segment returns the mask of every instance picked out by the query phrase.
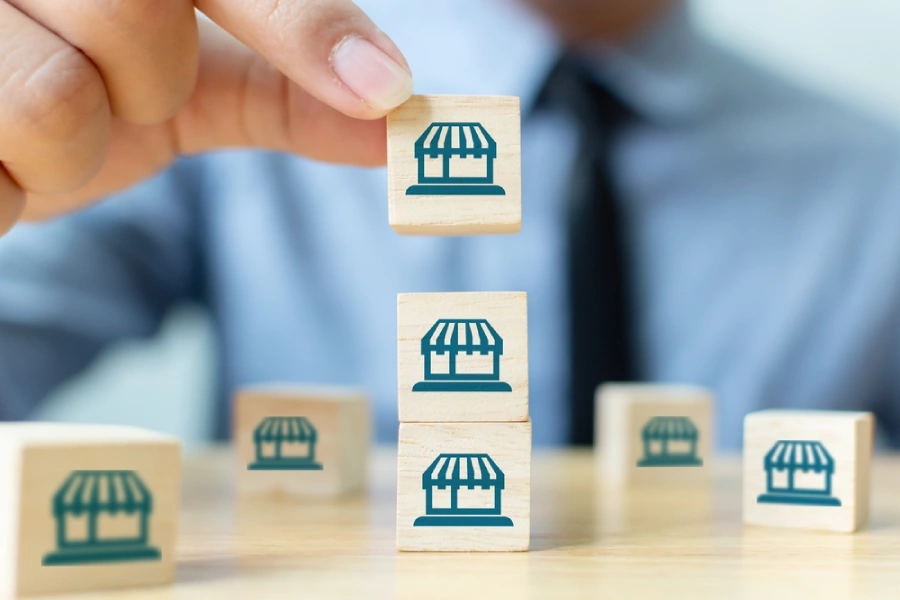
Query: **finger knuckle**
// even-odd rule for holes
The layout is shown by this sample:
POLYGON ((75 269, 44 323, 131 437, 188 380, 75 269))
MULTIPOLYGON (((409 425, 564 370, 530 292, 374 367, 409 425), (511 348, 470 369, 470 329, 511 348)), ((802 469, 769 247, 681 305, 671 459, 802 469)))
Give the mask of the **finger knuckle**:
POLYGON ((39 62, 21 86, 22 93, 13 107, 13 121, 31 134, 56 140, 66 140, 74 137, 105 109, 106 95, 102 80, 89 61, 78 51, 70 47, 62 47, 39 62))
POLYGON ((274 25, 276 29, 280 28, 288 20, 294 20, 306 11, 306 6, 310 3, 303 1, 291 4, 282 0, 264 0, 258 4, 258 9, 266 21, 270 25, 274 25))
POLYGON ((330 3, 317 0, 301 0, 297 1, 281 0, 262 0, 259 4, 259 9, 268 25, 270 30, 282 35, 295 35, 298 29, 302 29, 307 35, 315 33, 325 27, 329 20, 337 17, 330 3))

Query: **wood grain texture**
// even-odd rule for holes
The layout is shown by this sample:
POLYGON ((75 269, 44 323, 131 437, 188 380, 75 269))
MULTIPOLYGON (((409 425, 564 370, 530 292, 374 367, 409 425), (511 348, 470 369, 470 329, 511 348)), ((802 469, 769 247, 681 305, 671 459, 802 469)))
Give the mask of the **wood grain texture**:
MULTIPOLYGON (((900 455, 877 456, 873 463, 872 525, 851 536, 815 531, 743 526, 741 519, 741 462, 738 456, 713 457, 711 486, 659 489, 609 487, 597 473, 592 451, 535 450, 533 467, 531 552, 525 553, 398 553, 396 547, 397 449, 384 447, 374 454, 368 493, 323 501, 311 498, 237 502, 232 452, 221 447, 196 454, 187 460, 182 524, 177 550, 178 569, 174 586, 128 591, 129 600, 199 600, 294 599, 305 596, 325 599, 398 598, 405 600, 479 598, 522 600, 547 597, 573 599, 624 598, 639 600, 757 599, 878 600, 894 597, 900 584, 896 558, 900 553, 900 455)), ((77 600, 119 600, 122 592, 81 595, 77 600)))
POLYGON ((703 388, 681 385, 616 384, 599 386, 596 395, 596 430, 599 440, 598 469, 602 470, 605 480, 610 483, 642 485, 700 483, 707 481, 709 474, 709 460, 714 443, 713 394, 703 388), (645 454, 643 431, 653 417, 687 417, 697 428, 696 456, 703 464, 696 466, 638 466, 645 454))
MULTIPOLYGON (((234 435, 237 451, 235 469, 238 474, 239 490, 242 494, 308 496, 330 496, 356 491, 366 486, 367 463, 371 442, 371 419, 369 399, 363 391, 351 388, 273 385, 248 388, 239 391, 235 399, 234 422, 234 435), (249 466, 256 462, 256 445, 253 433, 267 417, 305 417, 316 431, 316 438, 313 462, 322 468, 314 470, 251 470, 249 466)), ((308 441, 301 450, 308 451, 308 441)), ((265 451, 270 453, 272 446, 266 446, 265 451)))
MULTIPOLYGON (((181 496, 181 452, 179 442, 171 437, 131 427, 38 423, 0 424, 0 542, 3 578, 0 582, 0 595, 28 595, 156 585, 172 582, 175 571, 174 553, 181 496), (102 561, 71 565, 43 565, 44 558, 58 551, 57 536, 58 519, 54 515, 54 496, 74 471, 133 471, 152 496, 152 506, 148 520, 147 546, 159 551, 159 558, 136 561, 102 561)), ((124 505, 118 511, 102 513, 98 520, 98 536, 129 534, 138 530, 139 516, 124 505)), ((75 522, 80 521, 86 533, 87 516, 85 511, 79 514, 66 514, 64 525, 68 539, 78 538, 81 533, 75 522)), ((101 502, 110 501, 103 491, 99 491, 101 502)))
MULTIPOLYGON (((517 233, 521 227, 521 152, 519 99, 514 97, 468 96, 442 95, 438 96, 414 96, 387 116, 389 221, 392 228, 401 234, 456 235, 517 233), (503 188, 505 195, 408 195, 407 190, 418 183, 419 164, 415 152, 415 143, 431 124, 436 122, 451 123, 480 123, 496 143, 496 158, 493 164, 493 183, 503 188)), ((456 160, 450 168, 465 172, 472 169, 467 164, 480 160, 471 155, 456 160)))
MULTIPOLYGON (((399 294, 398 299, 398 386, 399 418, 401 422, 419 422, 524 421, 528 419, 528 350, 527 295, 521 292, 477 292, 473 293, 443 293, 399 294), (439 319, 486 319, 501 338, 503 347, 499 365, 499 379, 510 386, 511 391, 502 392, 413 392, 414 385, 424 380, 425 362, 422 352, 422 340, 439 319)), ((489 361, 491 356, 480 356, 477 352, 463 357, 459 360, 489 361)), ((489 368, 485 365, 475 365, 480 369, 489 368)), ((448 360, 446 354, 441 359, 448 360)))
MULTIPOLYGON (((520 551, 529 549, 530 531, 531 460, 531 421, 516 423, 404 423, 400 425, 398 454, 397 527, 397 545, 399 550, 416 551, 520 551), (426 515, 426 496, 423 487, 423 474, 441 454, 487 454, 503 474, 505 487, 501 490, 501 515, 512 521, 512 527, 482 527, 478 526, 448 527, 415 526, 416 519, 426 515)), ((460 498, 466 495, 470 498, 485 491, 476 488, 459 490, 460 498)))
MULTIPOLYGON (((749 524, 782 527, 852 532, 867 523, 869 512, 870 477, 874 424, 874 415, 866 412, 769 410, 749 414, 745 418, 744 426, 743 507, 744 521, 749 524), (759 502, 759 496, 767 492, 766 456, 776 443, 783 440, 798 441, 813 441, 821 443, 833 459, 834 463, 830 496, 839 500, 841 506, 818 506, 759 502)), ((817 484, 822 476, 809 468, 796 475, 817 484)), ((785 470, 780 470, 778 476, 786 476, 785 470)), ((804 458, 796 454, 797 461, 804 458)))

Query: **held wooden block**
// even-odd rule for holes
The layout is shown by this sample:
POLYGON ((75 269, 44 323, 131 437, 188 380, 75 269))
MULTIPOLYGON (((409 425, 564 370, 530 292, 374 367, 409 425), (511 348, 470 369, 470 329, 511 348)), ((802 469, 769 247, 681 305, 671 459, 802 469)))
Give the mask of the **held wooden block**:
POLYGON ((453 235, 517 233, 521 226, 520 109, 517 97, 452 96, 414 96, 387 116, 389 200, 389 221, 392 228, 402 234, 453 235))
POLYGON ((848 532, 853 532, 868 521, 870 478, 874 423, 873 414, 865 412, 766 410, 746 415, 744 423, 743 521, 748 524, 848 532))
POLYGON ((596 431, 599 437, 598 466, 602 469, 604 481, 616 484, 674 484, 703 482, 708 478, 710 453, 713 443, 713 395, 709 391, 699 387, 679 385, 610 384, 598 387, 596 398, 596 431))
POLYGON ((398 298, 398 344, 399 418, 401 422, 524 421, 528 419, 528 385, 527 296, 520 292, 444 293, 400 294, 398 298))
POLYGON ((397 531, 398 549, 406 551, 523 551, 529 548, 530 520, 531 421, 513 423, 401 423, 399 433, 397 531))
POLYGON ((175 566, 174 556, 181 485, 181 454, 179 442, 171 437, 132 427, 43 423, 0 423, 0 597, 83 591, 165 584, 173 581, 175 566))
POLYGON ((245 493, 323 496, 340 494, 360 489, 365 485, 371 436, 371 418, 368 397, 360 390, 336 387, 296 387, 275 385, 244 389, 237 394, 234 416, 239 491, 245 493))

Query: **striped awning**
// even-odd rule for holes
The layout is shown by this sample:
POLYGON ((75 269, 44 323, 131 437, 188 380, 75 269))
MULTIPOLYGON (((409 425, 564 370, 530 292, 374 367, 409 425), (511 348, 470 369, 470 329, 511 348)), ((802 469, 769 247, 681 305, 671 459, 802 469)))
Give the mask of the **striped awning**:
POLYGON ((421 340, 422 353, 436 352, 442 354, 448 351, 453 352, 477 353, 485 354, 492 352, 502 355, 503 351, 503 341, 487 320, 483 319, 439 319, 421 340))
POLYGON ((652 418, 644 427, 642 431, 642 435, 644 439, 653 440, 696 440, 698 436, 698 430, 689 417, 677 416, 658 416, 652 418))
POLYGON ((427 156, 431 158, 447 155, 459 156, 463 158, 471 155, 478 159, 486 155, 492 159, 496 158, 497 150, 495 141, 480 123, 474 122, 436 122, 431 124, 415 142, 415 155, 417 159, 427 156))
POLYGON ((504 488, 504 474, 490 456, 486 454, 440 454, 423 474, 423 488, 435 487, 462 486, 473 488, 477 486, 484 488, 493 487, 504 488))
POLYGON ((834 472, 834 460, 823 445, 817 441, 789 441, 783 440, 775 443, 766 455, 764 465, 766 469, 778 469, 793 468, 797 469, 834 472))
POLYGON ((114 514, 118 512, 132 513, 139 510, 148 514, 152 509, 152 496, 136 473, 132 471, 81 470, 72 472, 54 496, 53 505, 55 514, 73 513, 77 516, 87 511, 92 513, 105 512, 114 514))
POLYGON ((316 442, 317 438, 316 430, 306 417, 290 416, 265 417, 254 431, 254 442, 316 442))

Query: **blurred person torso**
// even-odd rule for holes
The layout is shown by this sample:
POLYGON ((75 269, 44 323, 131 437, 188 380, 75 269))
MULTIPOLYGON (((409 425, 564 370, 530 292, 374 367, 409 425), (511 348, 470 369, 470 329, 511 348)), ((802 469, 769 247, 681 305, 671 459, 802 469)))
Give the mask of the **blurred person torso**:
MULTIPOLYGON (((523 226, 520 235, 453 238, 399 236, 388 227, 385 171, 331 166, 276 153, 233 151, 183 159, 167 172, 93 208, 42 226, 22 226, 0 242, 0 418, 22 418, 58 384, 81 370, 111 341, 152 334, 170 307, 192 299, 208 305, 219 335, 221 387, 218 435, 227 435, 229 394, 242 385, 272 381, 353 384, 368 388, 374 400, 378 438, 391 441, 397 433, 396 294, 402 292, 522 290, 528 292, 531 413, 536 443, 565 443, 568 430, 568 355, 564 200, 579 131, 568 117, 536 106, 537 95, 562 49, 551 28, 522 6, 498 0, 368 0, 357 2, 404 50, 416 78, 416 93, 513 95, 522 97, 523 226)), ((648 29, 614 47, 597 43, 583 50, 599 82, 619 96, 639 117, 617 143, 614 163, 628 240, 640 374, 647 381, 701 383, 717 392, 718 442, 728 448, 738 446, 745 412, 772 407, 874 409, 884 430, 900 443, 897 364, 900 360, 900 146, 895 132, 751 66, 698 36, 684 7, 677 6, 648 29)))

